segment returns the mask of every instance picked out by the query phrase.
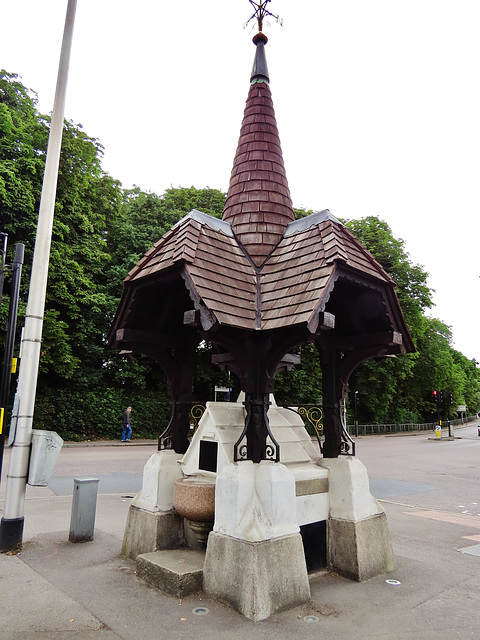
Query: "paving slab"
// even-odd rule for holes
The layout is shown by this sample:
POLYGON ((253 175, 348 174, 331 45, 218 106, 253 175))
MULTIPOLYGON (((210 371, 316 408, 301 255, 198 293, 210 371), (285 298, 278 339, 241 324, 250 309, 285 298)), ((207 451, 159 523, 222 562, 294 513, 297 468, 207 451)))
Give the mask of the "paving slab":
POLYGON ((137 573, 138 578, 143 579, 149 584, 179 598, 187 596, 197 592, 202 589, 203 571, 205 554, 200 551, 185 549, 178 549, 157 551, 138 555, 136 559, 137 573))

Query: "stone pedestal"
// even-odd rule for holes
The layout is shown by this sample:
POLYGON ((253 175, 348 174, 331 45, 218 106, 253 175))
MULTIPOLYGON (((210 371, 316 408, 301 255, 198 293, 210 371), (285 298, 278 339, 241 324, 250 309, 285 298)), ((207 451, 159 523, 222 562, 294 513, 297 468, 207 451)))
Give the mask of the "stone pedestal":
POLYGON ((227 465, 217 478, 216 490, 214 531, 209 535, 204 569, 203 589, 209 595, 230 605, 248 618, 256 621, 267 618, 277 611, 296 606, 310 600, 310 589, 302 541, 296 521, 295 498, 295 481, 293 476, 283 464, 264 461, 257 464, 248 461, 227 465))
POLYGON ((370 493, 368 475, 365 467, 356 457, 346 456, 333 459, 325 458, 319 461, 319 465, 329 470, 329 484, 330 516, 328 522, 328 564, 344 576, 360 581, 394 570, 395 563, 386 516, 382 507, 370 493))
POLYGON ((122 555, 135 559, 138 555, 162 549, 174 548, 180 544, 183 536, 183 519, 173 510, 173 494, 175 481, 183 476, 179 463, 182 455, 170 450, 163 450, 152 455, 144 467, 142 489, 135 497, 131 503, 127 519, 122 548, 122 555))

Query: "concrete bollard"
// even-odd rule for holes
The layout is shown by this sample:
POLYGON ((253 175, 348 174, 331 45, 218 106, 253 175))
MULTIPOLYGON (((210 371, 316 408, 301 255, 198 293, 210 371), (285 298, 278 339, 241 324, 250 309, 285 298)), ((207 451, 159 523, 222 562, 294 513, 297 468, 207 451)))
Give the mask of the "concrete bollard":
POLYGON ((99 479, 95 478, 84 478, 82 479, 74 479, 74 487, 73 494, 69 541, 74 542, 82 542, 94 540, 94 530, 96 506, 99 479))

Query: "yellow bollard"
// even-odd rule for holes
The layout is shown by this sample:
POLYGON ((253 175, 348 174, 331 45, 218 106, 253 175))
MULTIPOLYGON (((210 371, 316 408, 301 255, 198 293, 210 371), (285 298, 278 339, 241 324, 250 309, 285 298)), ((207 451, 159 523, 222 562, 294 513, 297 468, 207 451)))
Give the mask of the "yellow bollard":
POLYGON ((437 425, 435 428, 435 435, 437 439, 439 439, 441 438, 442 434, 441 426, 437 425))

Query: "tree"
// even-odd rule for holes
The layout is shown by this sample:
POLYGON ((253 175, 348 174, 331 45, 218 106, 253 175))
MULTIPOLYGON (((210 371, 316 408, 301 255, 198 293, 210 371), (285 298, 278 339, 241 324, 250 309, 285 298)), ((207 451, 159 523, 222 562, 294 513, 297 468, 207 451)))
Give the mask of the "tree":
MULTIPOLYGON (((133 406, 134 435, 156 436, 168 422, 170 407, 165 378, 159 366, 147 358, 119 354, 108 349, 106 337, 119 301, 124 278, 146 251, 192 208, 220 218, 225 202, 225 194, 215 189, 169 188, 161 196, 135 188, 127 191, 102 169, 103 148, 97 139, 88 136, 81 127, 65 120, 60 161, 34 426, 38 428, 54 428, 65 438, 118 437, 120 418, 127 404, 133 406)), ((396 281, 399 298, 417 348, 417 354, 378 363, 370 361, 356 371, 350 386, 360 392, 360 420, 370 420, 431 417, 431 385, 444 385, 456 401, 477 411, 479 403, 478 368, 451 347, 450 328, 423 315, 432 303, 423 267, 411 264, 402 241, 395 239, 387 224, 373 217, 358 221, 351 221, 347 224, 396 281)), ((0 71, 0 229, 9 234, 9 247, 18 241, 26 244, 25 266, 23 270, 19 324, 23 324, 50 122, 50 118, 37 112, 37 95, 23 86, 15 74, 0 71)), ((305 344, 300 350, 302 365, 277 378, 276 395, 279 402, 320 403, 321 374, 314 346, 305 344)), ((196 400, 212 399, 215 385, 234 386, 233 397, 239 392, 238 382, 211 364, 212 344, 202 343, 198 349, 193 393, 196 400)), ((9 299, 6 294, 0 314, 4 320, 9 299)), ((298 218, 311 212, 295 210, 298 218)))
MULTIPOLYGON (((451 329, 438 319, 425 317, 425 311, 432 306, 432 293, 426 282, 428 275, 422 266, 411 263, 403 241, 395 239, 388 224, 372 216, 362 220, 348 222, 347 226, 374 256, 396 283, 398 297, 416 348, 416 353, 381 361, 369 360, 355 371, 350 382, 350 389, 358 389, 361 401, 360 420, 366 422, 412 422, 429 421, 436 418, 437 409, 432 397, 432 390, 441 389, 456 399, 461 396, 465 387, 469 388, 469 410, 475 412, 479 407, 478 396, 475 403, 475 388, 478 394, 478 378, 471 366, 457 357, 456 362, 451 344, 452 340, 451 329)), ((444 417, 453 417, 454 409, 444 405, 441 412, 444 417)))

